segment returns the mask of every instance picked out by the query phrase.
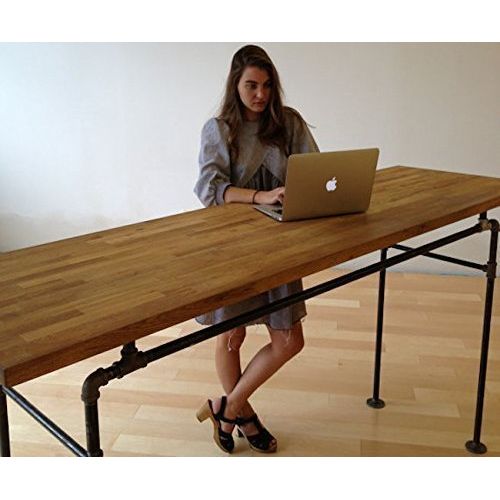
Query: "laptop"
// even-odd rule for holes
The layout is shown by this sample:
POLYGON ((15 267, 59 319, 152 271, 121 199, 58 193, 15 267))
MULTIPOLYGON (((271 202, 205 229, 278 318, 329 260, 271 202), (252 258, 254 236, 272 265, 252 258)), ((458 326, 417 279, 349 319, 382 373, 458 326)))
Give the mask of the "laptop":
POLYGON ((281 222, 363 212, 369 207, 379 152, 378 148, 356 150, 299 154, 293 154, 288 158, 287 173, 285 184, 285 197, 282 205, 254 205, 255 209, 281 222))

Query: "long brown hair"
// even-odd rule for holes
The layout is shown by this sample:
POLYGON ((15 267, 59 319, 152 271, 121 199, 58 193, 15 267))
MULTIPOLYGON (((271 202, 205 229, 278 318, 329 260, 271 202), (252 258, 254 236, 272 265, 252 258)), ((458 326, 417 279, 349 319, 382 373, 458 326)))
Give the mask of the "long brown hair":
POLYGON ((232 162, 236 160, 239 152, 237 138, 244 119, 245 107, 240 98, 237 86, 245 69, 250 66, 264 70, 268 73, 271 84, 270 100, 260 118, 259 123, 258 137, 265 144, 270 144, 278 146, 288 156, 288 141, 285 120, 286 113, 292 113, 299 117, 302 123, 300 115, 292 108, 283 106, 283 92, 278 73, 272 61, 266 52, 260 47, 253 45, 246 45, 238 50, 233 56, 229 74, 226 82, 225 93, 218 117, 226 122, 229 128, 228 145, 232 162))

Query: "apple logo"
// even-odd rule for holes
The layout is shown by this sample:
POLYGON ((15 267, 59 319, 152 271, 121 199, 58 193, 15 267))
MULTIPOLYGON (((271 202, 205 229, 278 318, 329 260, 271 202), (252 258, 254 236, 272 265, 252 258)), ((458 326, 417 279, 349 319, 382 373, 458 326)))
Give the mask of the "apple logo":
POLYGON ((332 192, 330 191, 335 191, 337 187, 337 182, 336 177, 334 177, 326 183, 326 187, 327 191, 332 192))

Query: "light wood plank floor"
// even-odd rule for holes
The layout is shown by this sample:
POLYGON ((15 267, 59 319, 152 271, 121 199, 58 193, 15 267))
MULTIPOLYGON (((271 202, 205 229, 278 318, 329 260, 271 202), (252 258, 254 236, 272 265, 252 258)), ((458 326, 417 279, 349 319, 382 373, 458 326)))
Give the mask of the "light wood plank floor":
MULTIPOLYGON (((305 325, 306 348, 253 395, 252 402, 264 422, 280 441, 277 456, 471 456, 464 448, 465 441, 472 438, 481 337, 485 278, 388 273, 387 280, 381 394, 387 405, 383 410, 370 409, 365 402, 372 390, 378 276, 372 276, 309 301, 305 325)), ((221 394, 213 363, 214 338, 163 359, 120 380, 112 381, 102 389, 99 403, 102 447, 106 456, 223 456, 212 441, 210 424, 197 422, 195 412, 205 399, 221 394)), ((80 399, 81 385, 88 373, 119 359, 119 348, 16 387, 24 395, 84 446, 85 442, 83 404, 80 399)), ((500 293, 497 289, 494 304, 482 440, 488 445, 488 456, 500 456, 500 293)), ((70 456, 69 452, 9 399, 9 414, 13 456, 70 456)), ((145 338, 137 343, 139 349, 147 349, 200 328, 193 320, 145 338)), ((250 327, 242 352, 244 364, 269 338, 264 326, 250 327)), ((333 270, 316 274, 304 280, 306 288, 325 279, 341 275, 344 271, 333 270)), ((235 456, 262 456, 251 451, 243 440, 236 439, 235 456)))

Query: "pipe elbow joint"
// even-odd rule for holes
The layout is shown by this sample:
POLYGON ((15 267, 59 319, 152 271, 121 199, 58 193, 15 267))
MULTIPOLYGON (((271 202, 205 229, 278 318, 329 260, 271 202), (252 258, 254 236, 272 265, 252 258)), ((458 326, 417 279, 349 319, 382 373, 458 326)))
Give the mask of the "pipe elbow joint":
POLYGON ((99 388, 107 384, 109 380, 105 369, 100 368, 95 371, 89 375, 88 375, 83 384, 81 398, 83 402, 88 404, 95 403, 99 399, 100 395, 99 388))

